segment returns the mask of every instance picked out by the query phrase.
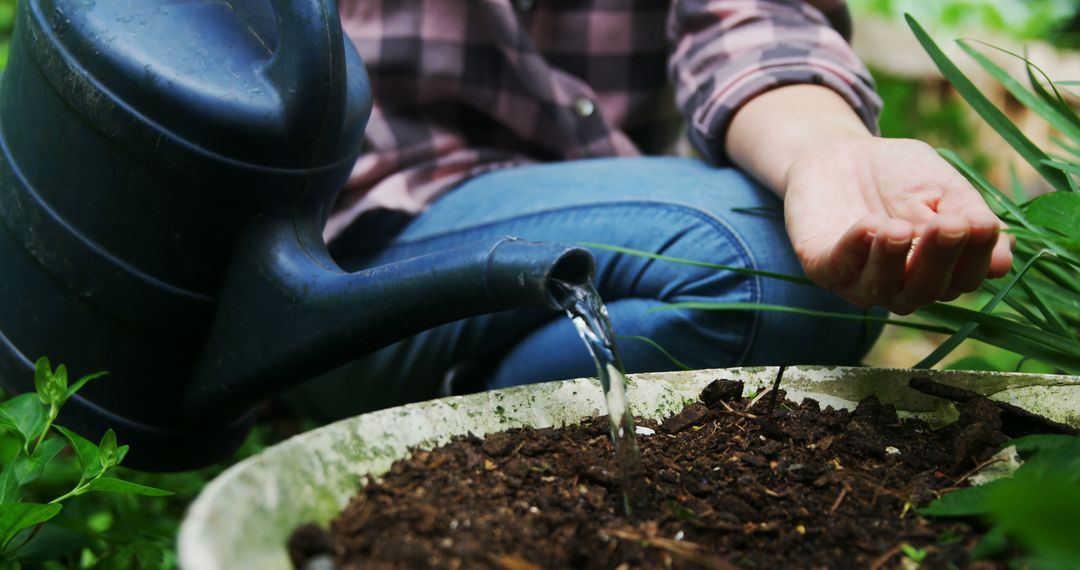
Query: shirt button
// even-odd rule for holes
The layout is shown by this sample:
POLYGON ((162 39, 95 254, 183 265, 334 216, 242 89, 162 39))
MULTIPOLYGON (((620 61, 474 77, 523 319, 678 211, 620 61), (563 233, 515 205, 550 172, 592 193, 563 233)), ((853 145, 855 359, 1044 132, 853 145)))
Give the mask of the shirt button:
POLYGON ((574 111, 582 118, 589 118, 595 111, 595 105, 593 101, 586 97, 582 96, 577 98, 573 103, 574 111))
POLYGON ((535 0, 515 0, 515 4, 518 10, 522 12, 526 12, 532 9, 535 3, 535 0))

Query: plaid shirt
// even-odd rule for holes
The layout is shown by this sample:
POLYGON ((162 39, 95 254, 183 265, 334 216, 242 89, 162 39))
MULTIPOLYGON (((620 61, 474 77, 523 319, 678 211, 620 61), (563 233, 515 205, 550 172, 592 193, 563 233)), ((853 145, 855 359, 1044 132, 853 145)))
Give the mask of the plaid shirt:
POLYGON ((365 62, 373 87, 374 107, 367 129, 365 147, 326 227, 326 238, 333 239, 364 211, 382 207, 414 214, 461 180, 493 169, 536 162, 608 156, 631 156, 668 151, 685 124, 690 141, 711 163, 724 164, 723 136, 734 112, 749 98, 783 84, 812 83, 830 87, 844 97, 872 131, 880 105, 871 78, 838 30, 848 14, 842 0, 338 0, 343 27, 365 62))

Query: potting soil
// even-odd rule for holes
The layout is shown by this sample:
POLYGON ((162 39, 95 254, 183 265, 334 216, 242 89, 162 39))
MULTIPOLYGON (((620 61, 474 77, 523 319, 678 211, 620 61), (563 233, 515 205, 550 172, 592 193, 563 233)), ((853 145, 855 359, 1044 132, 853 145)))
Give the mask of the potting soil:
POLYGON ((624 513, 606 416, 562 429, 516 429, 481 437, 464 437, 433 451, 418 450, 393 465, 381 478, 367 482, 327 531, 311 524, 298 528, 289 541, 290 554, 298 568, 330 556, 341 569, 490 568, 507 570, 677 568, 926 568, 996 568, 992 563, 967 561, 980 532, 962 521, 924 518, 915 510, 947 490, 967 484, 965 476, 1005 441, 994 408, 974 405, 961 410, 961 423, 935 431, 922 421, 898 418, 893 408, 870 397, 853 411, 824 409, 810 399, 798 404, 765 396, 752 403, 741 396, 741 382, 717 381, 702 393, 704 404, 693 404, 660 424, 641 418, 638 438, 645 469, 649 510, 628 519, 624 513))

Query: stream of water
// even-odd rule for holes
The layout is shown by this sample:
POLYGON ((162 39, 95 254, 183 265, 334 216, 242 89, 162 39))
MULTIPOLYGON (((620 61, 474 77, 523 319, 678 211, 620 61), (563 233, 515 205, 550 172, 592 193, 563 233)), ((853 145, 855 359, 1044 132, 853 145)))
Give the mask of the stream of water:
POLYGON ((555 286, 561 289, 566 299, 563 306, 594 359, 609 413, 611 437, 615 448, 615 457, 623 492, 624 506, 628 515, 645 507, 645 489, 642 463, 635 436, 636 430, 626 395, 624 369, 616 346, 613 332, 606 309, 591 283, 579 285, 556 281, 555 286))

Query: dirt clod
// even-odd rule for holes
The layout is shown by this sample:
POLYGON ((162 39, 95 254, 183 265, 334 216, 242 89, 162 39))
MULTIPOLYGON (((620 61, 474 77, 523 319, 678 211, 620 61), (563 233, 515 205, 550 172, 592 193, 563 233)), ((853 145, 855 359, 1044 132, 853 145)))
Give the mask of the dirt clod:
POLYGON ((735 402, 742 398, 744 387, 744 383, 740 381, 721 379, 716 379, 706 386, 701 393, 701 399, 704 404, 711 408, 716 408, 720 402, 735 402))

